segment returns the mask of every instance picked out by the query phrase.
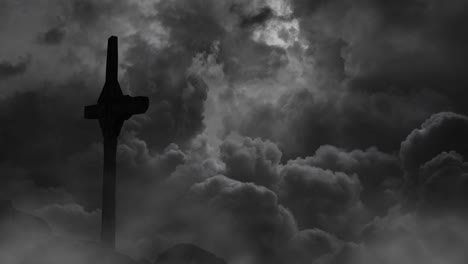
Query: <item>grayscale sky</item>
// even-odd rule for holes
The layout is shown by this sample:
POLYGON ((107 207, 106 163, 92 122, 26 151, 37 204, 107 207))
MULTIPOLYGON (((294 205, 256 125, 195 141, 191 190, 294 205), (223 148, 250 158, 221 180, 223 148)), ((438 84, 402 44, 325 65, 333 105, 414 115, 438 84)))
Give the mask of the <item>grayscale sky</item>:
POLYGON ((468 2, 460 0, 181 0, 0 0, 0 199, 12 200, 14 207, 45 219, 55 234, 71 240, 99 240, 102 164, 102 141, 98 121, 83 119, 83 106, 95 103, 104 83, 107 38, 115 34, 119 39, 119 80, 124 94, 148 96, 151 104, 147 113, 133 117, 125 123, 119 141, 117 159, 117 249, 133 258, 153 260, 158 253, 176 243, 193 243, 235 264, 278 263, 351 263, 395 263, 404 264, 467 263, 468 229, 466 216, 468 200, 468 165, 464 159, 468 152, 468 29, 468 2))

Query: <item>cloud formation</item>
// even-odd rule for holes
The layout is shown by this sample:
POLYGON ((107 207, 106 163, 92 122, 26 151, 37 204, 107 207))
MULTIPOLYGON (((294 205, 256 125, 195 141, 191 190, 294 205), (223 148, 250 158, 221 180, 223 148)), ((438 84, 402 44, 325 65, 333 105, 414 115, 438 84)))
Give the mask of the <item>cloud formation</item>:
MULTIPOLYGON (((0 82, 0 146, 0 198, 13 200, 15 206, 46 220, 55 232, 71 243, 78 239, 97 241, 101 193, 102 147, 98 123, 82 119, 83 106, 95 101, 104 82, 106 39, 111 35, 119 36, 119 80, 125 94, 149 96, 151 104, 148 113, 129 119, 123 128, 118 147, 118 197, 117 248, 136 259, 155 260, 158 254, 178 243, 192 243, 208 250, 232 263, 425 263, 466 263, 465 213, 467 109, 464 97, 468 37, 464 33, 467 16, 465 1, 427 1, 267 0, 238 0, 104 1, 90 0, 34 2, 0 1, 0 82)), ((50 244, 50 260, 54 260, 56 242, 50 244)), ((74 252, 80 262, 87 257, 80 252, 74 252)), ((70 253, 69 249, 58 247, 60 252, 70 253)))
POLYGON ((282 153, 274 143, 268 141, 264 142, 257 138, 258 139, 243 138, 245 139, 240 139, 241 142, 229 139, 223 142, 220 147, 220 158, 226 165, 226 175, 231 178, 235 179, 242 182, 250 182, 255 184, 272 188, 279 180, 279 170, 278 166, 280 162, 282 153))
POLYGON ((16 63, 12 63, 7 61, 4 61, 0 62, 0 80, 6 79, 15 76, 20 75, 26 71, 31 60, 31 56, 29 55, 22 58, 16 63))
POLYGON ((354 225, 361 220, 361 214, 365 214, 364 210, 360 201, 359 196, 361 186, 356 175, 348 175, 342 172, 334 172, 318 168, 291 163, 285 166, 282 171, 282 181, 280 185, 279 190, 281 200, 293 213, 296 217, 301 228, 318 228, 338 234, 341 236, 351 236, 354 229, 354 225))

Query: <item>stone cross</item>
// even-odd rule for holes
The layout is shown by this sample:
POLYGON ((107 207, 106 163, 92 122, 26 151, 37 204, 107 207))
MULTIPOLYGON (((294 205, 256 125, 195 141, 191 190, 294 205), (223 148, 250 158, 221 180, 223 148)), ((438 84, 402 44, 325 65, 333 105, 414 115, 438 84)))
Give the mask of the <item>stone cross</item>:
POLYGON ((115 248, 115 218, 116 176, 116 154, 117 140, 124 121, 128 119, 135 114, 145 113, 148 109, 149 103, 148 97, 132 97, 128 95, 123 95, 118 80, 118 50, 117 37, 111 36, 108 40, 106 74, 106 78, 105 83, 96 105, 85 106, 84 111, 84 115, 86 119, 98 119, 100 127, 102 132, 104 144, 104 161, 103 182, 102 203, 101 238, 104 245, 115 248))

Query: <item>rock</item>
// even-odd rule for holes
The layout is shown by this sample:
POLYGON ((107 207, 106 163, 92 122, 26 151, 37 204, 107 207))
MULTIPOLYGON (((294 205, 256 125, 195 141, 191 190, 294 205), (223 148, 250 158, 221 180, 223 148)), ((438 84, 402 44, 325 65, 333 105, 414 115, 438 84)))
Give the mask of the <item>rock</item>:
POLYGON ((64 263, 71 264, 147 264, 143 262, 138 262, 125 255, 121 254, 103 246, 99 242, 73 241, 67 239, 54 236, 50 228, 46 222, 40 218, 15 209, 12 205, 11 201, 0 201, 0 263, 17 264, 60 264, 64 263))
POLYGON ((178 244, 174 246, 160 254, 154 264, 227 264, 223 259, 219 258, 213 254, 194 245, 190 244, 182 243, 184 244, 178 244))
POLYGON ((8 200, 2 200, 0 203, 0 233, 2 234, 0 238, 0 243, 6 239, 10 239, 21 236, 22 238, 43 237, 51 235, 51 230, 49 226, 45 221, 40 218, 15 209, 12 205, 12 202, 8 200))

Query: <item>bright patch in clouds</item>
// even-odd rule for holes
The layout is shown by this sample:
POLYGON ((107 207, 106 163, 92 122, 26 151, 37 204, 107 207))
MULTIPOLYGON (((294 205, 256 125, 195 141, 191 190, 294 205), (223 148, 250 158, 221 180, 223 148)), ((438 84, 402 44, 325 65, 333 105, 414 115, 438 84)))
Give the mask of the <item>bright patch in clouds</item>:
POLYGON ((289 1, 285 0, 268 0, 267 3, 270 8, 279 16, 289 16, 292 14, 292 10, 289 1))
POLYGON ((253 40, 257 42, 264 43, 270 46, 275 46, 283 48, 287 48, 293 45, 297 41, 299 40, 299 24, 297 18, 290 21, 286 21, 278 19, 274 19, 267 22, 265 26, 259 28, 254 31, 252 36, 253 40))
POLYGON ((281 47, 285 49, 293 45, 297 41, 299 40, 299 24, 297 19, 291 19, 292 11, 290 2, 286 0, 267 0, 266 3, 276 16, 276 18, 268 20, 263 26, 256 28, 252 35, 252 39, 257 42, 267 44, 265 45, 281 47))

